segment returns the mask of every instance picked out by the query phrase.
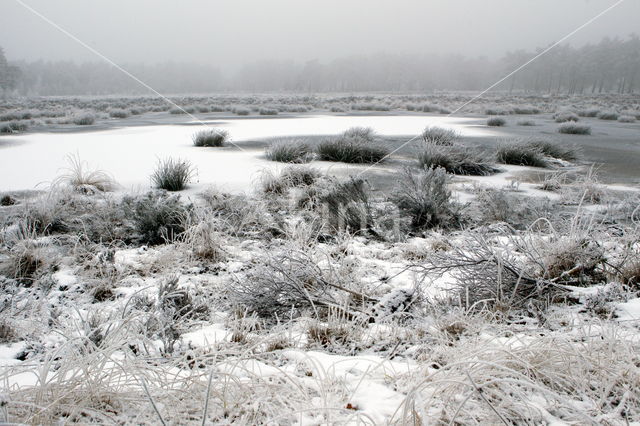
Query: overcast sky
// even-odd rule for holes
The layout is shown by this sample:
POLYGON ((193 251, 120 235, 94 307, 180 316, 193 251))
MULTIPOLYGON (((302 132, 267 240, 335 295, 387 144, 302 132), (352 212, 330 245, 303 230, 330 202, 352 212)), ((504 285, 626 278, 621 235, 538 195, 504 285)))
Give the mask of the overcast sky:
MULTIPOLYGON (((614 0, 305 0, 22 0, 27 4, 116 62, 163 62, 169 60, 219 64, 223 68, 263 59, 328 60, 347 55, 383 52, 392 53, 458 53, 466 55, 496 57, 510 50, 548 45, 567 34, 612 4, 614 0)), ((0 0, 0 43, 10 60, 98 60, 91 53, 24 8, 15 0, 0 0)), ((597 41, 604 36, 626 36, 640 29, 640 0, 627 0, 570 39, 574 46, 597 41)))

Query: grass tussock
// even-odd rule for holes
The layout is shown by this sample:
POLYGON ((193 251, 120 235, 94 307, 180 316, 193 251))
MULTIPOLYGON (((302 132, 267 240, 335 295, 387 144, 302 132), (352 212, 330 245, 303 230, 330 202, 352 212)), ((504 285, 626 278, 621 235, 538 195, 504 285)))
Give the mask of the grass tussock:
POLYGON ((553 118, 556 123, 577 122, 581 119, 579 117, 576 113, 568 111, 562 111, 564 112, 559 112, 553 115, 553 118))
POLYGON ((459 175, 472 175, 483 176, 497 173, 498 169, 492 165, 483 154, 473 149, 459 146, 427 146, 424 150, 418 157, 418 162, 423 169, 442 168, 448 173, 459 175))
POLYGON ((504 118, 500 117, 490 117, 487 121, 487 126, 494 127, 501 127, 506 125, 506 121, 504 118))
POLYGON ((618 117, 617 121, 623 123, 635 123, 637 118, 631 115, 622 115, 618 117))
POLYGON ((259 109, 259 114, 262 115, 277 115, 279 111, 275 108, 272 108, 264 107, 259 109))
POLYGON ((417 230, 424 230, 436 227, 446 228, 459 225, 461 217, 459 205, 452 200, 452 194, 449 187, 451 180, 443 168, 425 169, 417 173, 407 169, 404 172, 402 180, 392 195, 391 199, 399 209, 401 213, 409 217, 412 229, 417 230))
POLYGON ((194 134, 192 138, 194 146, 199 147, 220 147, 224 146, 229 137, 227 130, 217 129, 208 129, 206 130, 202 130, 194 134))
POLYGON ((91 114, 83 114, 77 116, 73 119, 73 123, 76 125, 84 126, 85 125, 92 125, 94 124, 96 119, 95 115, 91 114))
POLYGON ((375 140, 376 136, 375 131, 370 127, 351 127, 343 132, 343 137, 349 139, 356 139, 364 141, 368 141, 371 142, 375 140))
POLYGON ((53 183, 53 186, 69 186, 76 191, 86 194, 92 194, 98 192, 108 192, 114 190, 117 186, 115 180, 106 172, 99 170, 89 170, 87 163, 81 160, 78 154, 74 155, 68 155, 67 158, 69 165, 65 173, 56 178, 53 183))
POLYGON ((497 148, 496 158, 499 163, 505 164, 534 167, 547 167, 548 165, 541 150, 537 148, 521 142, 520 143, 504 144, 497 148))
POLYGON ((265 151, 266 158, 272 161, 288 163, 305 163, 311 161, 313 156, 313 152, 309 144, 303 139, 295 140, 282 140, 272 143, 265 151))
POLYGON ((141 197, 134 197, 128 196, 123 199, 122 208, 127 217, 131 218, 140 244, 156 245, 177 240, 186 231, 192 207, 183 203, 178 195, 170 195, 165 192, 157 191, 151 191, 141 197))
POLYGON ((597 114, 597 118, 601 120, 606 120, 611 121, 618 120, 619 116, 618 112, 612 111, 602 111, 597 114))
POLYGON ((337 180, 329 180, 320 190, 316 197, 315 205, 325 217, 327 224, 332 231, 344 231, 357 234, 364 233, 371 230, 374 224, 370 196, 367 182, 363 179, 350 177, 349 179, 337 180))
POLYGON ((369 140, 358 137, 348 137, 342 136, 321 142, 316 148, 316 152, 320 160, 349 163, 376 163, 382 161, 390 152, 384 147, 373 144, 369 140))
POLYGON ((591 127, 587 125, 583 125, 577 124, 571 122, 567 122, 560 125, 558 129, 559 133, 567 134, 584 135, 591 135, 591 127))
POLYGON ((158 161, 156 168, 151 176, 152 183, 157 188, 169 191, 179 191, 185 189, 187 185, 191 180, 195 173, 193 167, 189 161, 181 159, 166 158, 158 161))
POLYGON ((130 115, 129 111, 122 109, 114 109, 109 111, 109 116, 112 118, 116 118, 121 119, 128 118, 130 115))
POLYGON ((454 142, 460 138, 460 135, 455 130, 434 126, 429 126, 424 129, 421 135, 421 137, 425 144, 450 146, 454 144, 454 142))
POLYGON ((0 134, 5 134, 18 133, 26 131, 28 129, 28 125, 25 123, 20 122, 16 121, 12 121, 14 122, 11 122, 0 125, 0 134))
POLYGON ((307 186, 313 185, 322 175, 317 169, 306 166, 288 166, 279 173, 275 173, 270 171, 265 171, 261 178, 261 184, 263 192, 277 194, 284 194, 291 188, 307 186))
POLYGON ((576 148, 572 146, 567 146, 560 142, 554 142, 546 140, 535 140, 527 142, 527 146, 540 151, 546 156, 571 162, 578 160, 579 157, 576 148))

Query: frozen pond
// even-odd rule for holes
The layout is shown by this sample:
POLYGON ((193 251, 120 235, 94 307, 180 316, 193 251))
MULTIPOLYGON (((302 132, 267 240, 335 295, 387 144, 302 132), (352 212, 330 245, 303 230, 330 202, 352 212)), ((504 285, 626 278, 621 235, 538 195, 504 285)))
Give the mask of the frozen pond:
MULTIPOLYGON (((44 188, 67 167, 66 155, 77 154, 93 169, 97 168, 108 172, 126 189, 145 189, 151 186, 149 178, 159 158, 176 157, 190 160, 197 169, 197 176, 190 189, 197 190, 213 184, 226 191, 242 191, 249 190, 263 169, 283 166, 263 159, 263 149, 249 148, 242 150, 232 146, 221 148, 195 148, 190 137, 201 128, 195 125, 160 125, 127 127, 98 131, 55 133, 39 133, 0 137, 0 191, 44 188)), ((210 122, 212 126, 227 129, 233 141, 242 147, 244 141, 273 137, 304 135, 328 135, 337 134, 353 126, 370 126, 380 135, 407 135, 407 139, 421 132, 425 126, 436 125, 455 129, 465 136, 491 136, 496 131, 482 126, 474 126, 479 120, 468 118, 409 116, 324 116, 320 115, 295 118, 266 118, 238 119, 210 122)), ((318 163, 313 164, 320 168, 361 168, 365 166, 349 166, 337 163, 318 163)))

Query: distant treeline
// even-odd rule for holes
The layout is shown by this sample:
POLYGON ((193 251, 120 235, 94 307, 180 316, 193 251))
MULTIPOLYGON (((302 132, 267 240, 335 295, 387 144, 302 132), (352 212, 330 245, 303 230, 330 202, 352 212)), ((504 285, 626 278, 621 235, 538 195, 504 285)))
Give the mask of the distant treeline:
MULTIPOLYGON (((418 55, 380 54, 345 57, 326 63, 312 61, 302 64, 291 61, 262 61, 249 64, 230 75, 223 74, 218 67, 209 65, 169 63, 155 65, 125 64, 124 68, 161 93, 205 93, 231 91, 268 92, 272 91, 329 92, 397 91, 418 92, 437 90, 482 90, 509 73, 545 49, 541 48, 536 51, 511 51, 499 60, 491 60, 483 57, 469 58, 457 55, 418 55)), ((597 44, 590 44, 582 47, 560 46, 553 49, 504 82, 498 89, 545 93, 630 93, 640 90, 640 38, 634 34, 625 39, 604 38, 597 44)), ((72 62, 19 62, 9 65, 0 50, 0 88, 5 94, 28 95, 79 95, 146 94, 148 90, 114 67, 100 62, 79 64, 72 62)))

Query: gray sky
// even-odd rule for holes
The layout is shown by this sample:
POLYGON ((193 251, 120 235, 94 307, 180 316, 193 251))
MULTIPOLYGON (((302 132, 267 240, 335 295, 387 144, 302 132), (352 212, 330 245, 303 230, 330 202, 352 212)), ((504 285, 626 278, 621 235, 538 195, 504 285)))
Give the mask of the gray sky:
MULTIPOLYGON (((614 0, 282 0, 22 0, 116 62, 163 62, 168 60, 212 63, 224 68, 263 59, 328 60, 345 55, 375 53, 458 53, 466 55, 494 57, 518 48, 530 49, 553 43, 616 1, 614 0)), ((82 47, 22 7, 14 0, 0 0, 0 41, 9 59, 99 60, 82 47)), ((640 29, 640 0, 627 0, 569 40, 574 46, 597 41, 604 36, 625 36, 640 29)))

